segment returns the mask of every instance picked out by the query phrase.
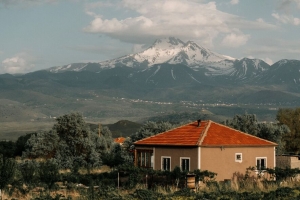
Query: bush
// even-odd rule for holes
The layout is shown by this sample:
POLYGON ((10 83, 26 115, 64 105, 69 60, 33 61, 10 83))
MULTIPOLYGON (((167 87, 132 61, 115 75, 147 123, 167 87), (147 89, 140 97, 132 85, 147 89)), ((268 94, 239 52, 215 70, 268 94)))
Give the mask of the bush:
POLYGON ((55 184, 55 182, 59 181, 60 179, 59 169, 57 164, 52 160, 48 160, 45 162, 40 163, 39 169, 38 169, 40 181, 44 183, 48 186, 49 189, 53 189, 55 184))
POLYGON ((34 161, 27 160, 19 164, 19 170, 22 176, 23 182, 27 184, 31 184, 35 182, 37 177, 37 168, 38 164, 34 161))
POLYGON ((0 190, 2 189, 13 180, 16 167, 16 163, 14 159, 3 157, 5 156, 0 155, 0 190))

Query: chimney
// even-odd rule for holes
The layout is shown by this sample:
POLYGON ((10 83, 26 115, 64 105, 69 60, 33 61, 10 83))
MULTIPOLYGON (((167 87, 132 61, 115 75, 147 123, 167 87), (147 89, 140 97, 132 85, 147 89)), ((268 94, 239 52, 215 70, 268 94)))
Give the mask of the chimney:
POLYGON ((198 127, 200 127, 201 121, 201 119, 199 119, 197 120, 198 124, 198 127))

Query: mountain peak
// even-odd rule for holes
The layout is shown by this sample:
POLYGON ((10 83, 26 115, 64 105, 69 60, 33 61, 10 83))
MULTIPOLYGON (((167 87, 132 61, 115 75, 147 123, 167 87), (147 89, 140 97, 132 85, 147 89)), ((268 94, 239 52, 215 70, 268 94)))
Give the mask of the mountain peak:
MULTIPOLYGON (((149 68, 157 64, 182 64, 187 66, 195 70, 202 66, 214 67, 213 70, 229 68, 233 66, 233 62, 235 59, 228 56, 221 55, 201 46, 196 43, 192 41, 184 42, 178 38, 172 37, 165 37, 167 38, 158 39, 148 48, 141 52, 134 54, 124 56, 116 59, 108 60, 103 62, 97 63, 98 65, 93 68, 93 71, 99 71, 102 69, 106 69, 113 68, 117 66, 124 66, 142 69, 149 68)), ((59 71, 66 70, 73 70, 72 65, 67 66, 63 66, 61 69, 55 68, 59 71)), ((76 70, 79 71, 86 70, 84 65, 76 66, 76 70)))
POLYGON ((175 64, 182 63, 191 67, 196 66, 203 65, 208 63, 212 66, 214 62, 218 62, 218 66, 221 61, 228 60, 236 60, 228 56, 224 56, 217 53, 212 52, 212 51, 201 46, 192 41, 184 42, 177 38, 173 37, 169 37, 165 38, 156 40, 152 46, 142 52, 133 55, 134 59, 138 62, 144 62, 144 61, 148 62, 150 68, 153 64, 159 64, 166 63, 175 64))
POLYGON ((173 37, 165 37, 167 38, 157 39, 152 46, 158 45, 162 43, 167 43, 173 45, 180 45, 184 44, 184 42, 177 38, 173 37))

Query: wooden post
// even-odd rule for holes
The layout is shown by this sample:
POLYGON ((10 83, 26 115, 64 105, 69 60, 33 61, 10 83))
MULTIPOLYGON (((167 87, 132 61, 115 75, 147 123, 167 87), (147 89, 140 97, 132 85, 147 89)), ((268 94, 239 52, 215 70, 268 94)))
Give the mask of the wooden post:
POLYGON ((138 150, 134 149, 134 165, 137 167, 138 166, 137 159, 138 161, 137 156, 137 151, 138 150))
POLYGON ((120 182, 119 175, 119 170, 118 173, 118 191, 119 189, 119 180, 120 182))
POLYGON ((98 133, 98 137, 102 136, 101 135, 101 124, 99 122, 98 133))
POLYGON ((148 175, 146 173, 146 188, 148 188, 148 184, 147 181, 148 175))

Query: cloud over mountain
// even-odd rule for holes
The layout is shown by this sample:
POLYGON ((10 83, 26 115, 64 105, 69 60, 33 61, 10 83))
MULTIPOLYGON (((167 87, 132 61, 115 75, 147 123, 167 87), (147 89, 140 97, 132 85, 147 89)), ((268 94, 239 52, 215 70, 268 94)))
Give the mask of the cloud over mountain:
POLYGON ((26 53, 21 53, 12 57, 4 59, 1 63, 0 66, 0 73, 9 73, 13 74, 18 73, 22 73, 30 71, 34 69, 35 68, 35 64, 33 63, 37 60, 35 58, 30 55, 26 53))
POLYGON ((122 41, 138 44, 150 43, 155 39, 161 37, 166 37, 170 35, 184 39, 196 40, 205 46, 212 47, 215 39, 219 38, 224 41, 223 44, 227 46, 233 38, 238 39, 234 46, 239 46, 248 42, 249 35, 243 32, 244 29, 263 29, 274 28, 274 26, 262 21, 247 21, 237 16, 218 10, 216 2, 200 3, 190 0, 181 1, 177 0, 161 0, 143 1, 125 0, 118 4, 119 8, 135 12, 134 15, 121 18, 106 18, 94 12, 93 8, 97 6, 109 6, 109 4, 93 4, 87 7, 87 12, 95 18, 83 30, 91 33, 103 34, 122 41), (229 42, 225 41, 227 39, 231 40, 229 42))

